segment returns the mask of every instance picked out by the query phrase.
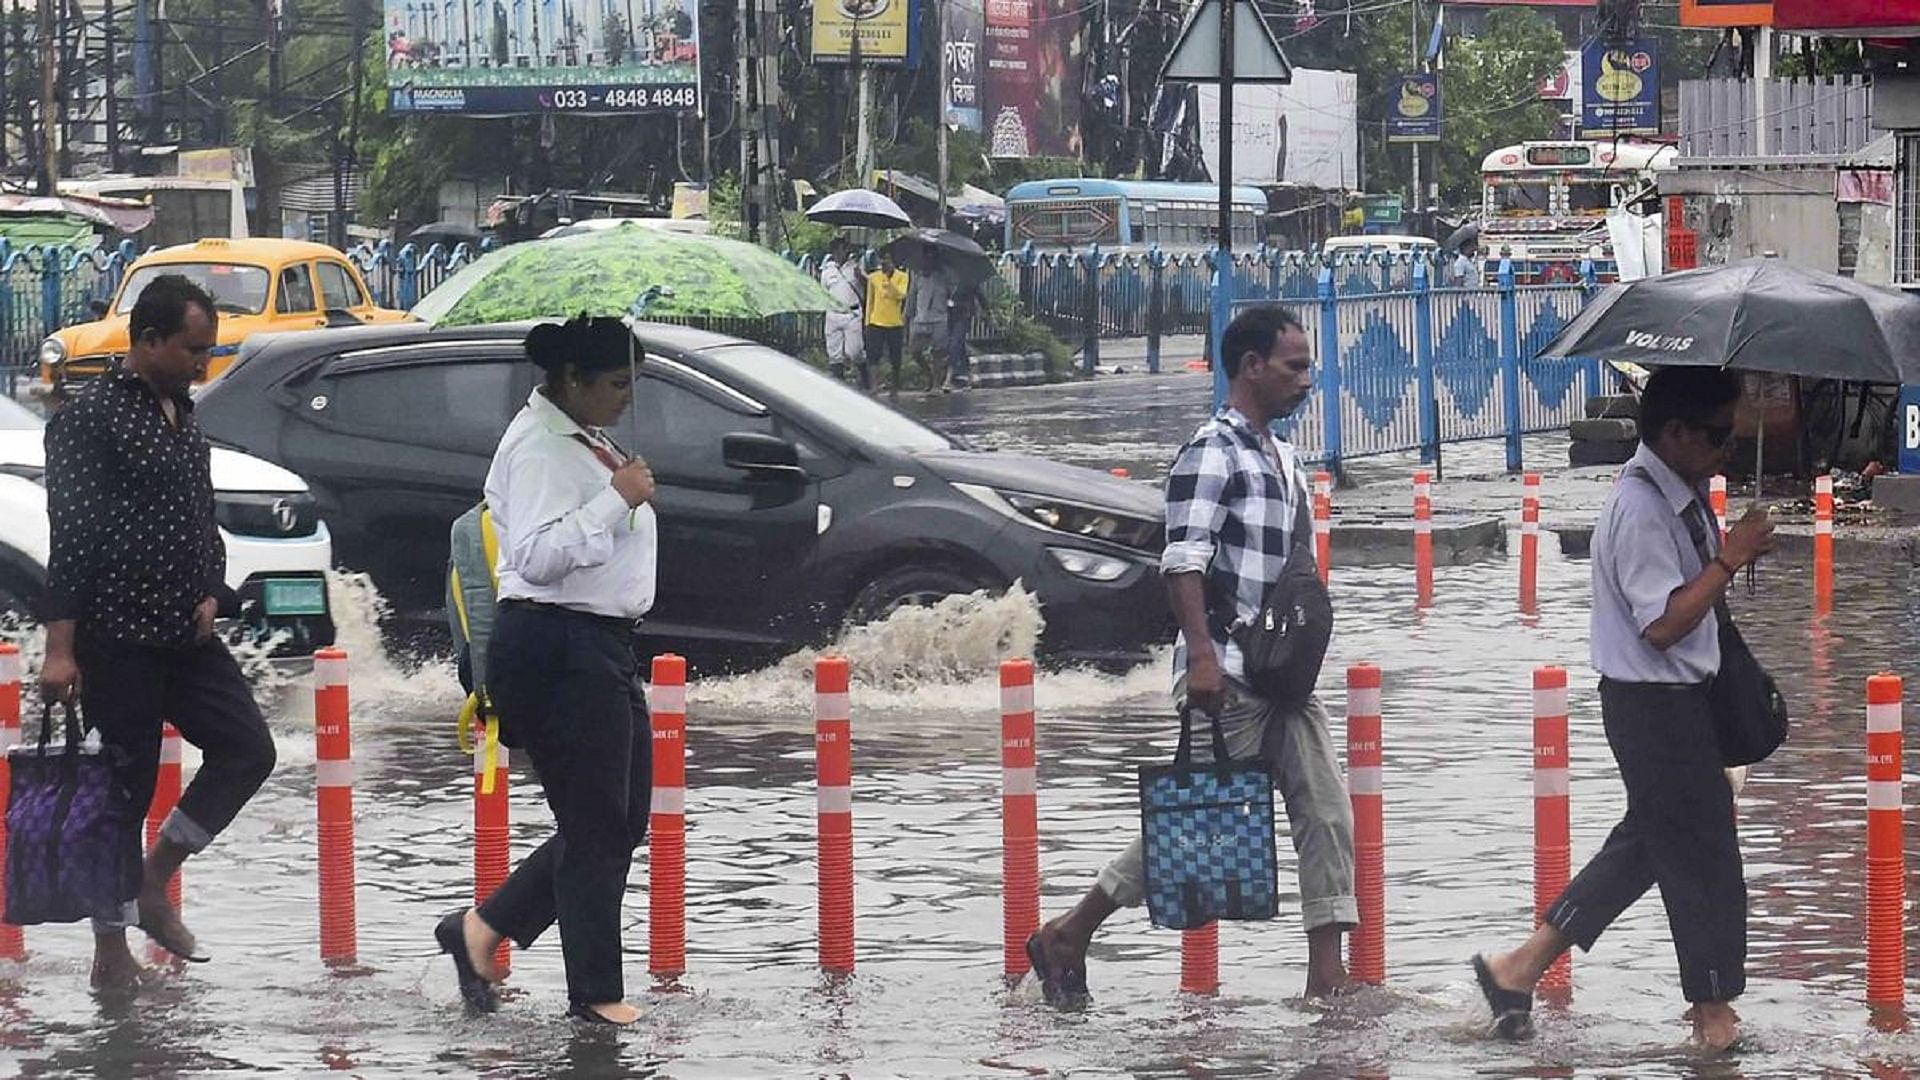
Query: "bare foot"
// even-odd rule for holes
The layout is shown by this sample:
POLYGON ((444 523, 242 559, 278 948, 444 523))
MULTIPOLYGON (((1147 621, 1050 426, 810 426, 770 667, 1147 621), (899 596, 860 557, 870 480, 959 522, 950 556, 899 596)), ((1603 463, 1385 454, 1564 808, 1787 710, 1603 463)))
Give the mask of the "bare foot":
POLYGON ((1703 1049, 1713 1053, 1721 1053, 1730 1049, 1739 1039, 1738 1017, 1731 1006, 1723 1002, 1703 1002, 1693 1006, 1684 1016, 1694 1024, 1694 1042, 1703 1049))
POLYGON ((610 1003, 590 1004, 585 1007, 609 1023, 623 1026, 635 1023, 643 1016, 642 1011, 629 1003, 623 1001, 610 1003))
POLYGON ((136 959, 128 946, 123 934, 96 935, 96 946, 90 981, 92 988, 101 991, 126 991, 138 988, 149 976, 149 970, 136 959))
POLYGON ((156 887, 143 886, 137 901, 138 926, 160 947, 183 959, 195 962, 204 962, 207 958, 199 953, 197 940, 184 924, 178 912, 166 895, 164 881, 156 887))
POLYGON ((1363 989, 1363 984, 1356 982, 1342 968, 1327 972, 1309 972, 1303 996, 1309 1000, 1328 998, 1337 998, 1353 994, 1363 989))
POLYGON ((494 954, 501 937, 485 924, 477 913, 477 909, 469 907, 464 915, 462 922, 463 937, 469 959, 476 973, 492 984, 502 982, 502 977, 495 965, 494 954))

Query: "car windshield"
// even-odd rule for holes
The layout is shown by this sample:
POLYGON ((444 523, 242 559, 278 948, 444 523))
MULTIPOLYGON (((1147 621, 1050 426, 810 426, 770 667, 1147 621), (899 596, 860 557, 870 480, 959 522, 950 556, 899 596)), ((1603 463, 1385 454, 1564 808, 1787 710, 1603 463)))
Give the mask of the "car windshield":
POLYGON ((166 274, 180 274, 207 291, 213 299, 217 312, 249 315, 262 313, 266 308, 270 279, 268 271, 260 267, 229 263, 178 263, 142 267, 134 270, 121 291, 115 313, 123 315, 129 313, 146 287, 155 279, 166 274))
POLYGON ((905 452, 948 450, 957 446, 952 439, 836 380, 810 366, 772 348, 751 344, 712 347, 700 350, 699 356, 713 364, 726 381, 745 391, 758 384, 806 406, 825 422, 866 442, 905 452))
POLYGON ((44 427, 44 420, 37 414, 10 398, 0 396, 0 430, 10 431, 37 430, 44 427))

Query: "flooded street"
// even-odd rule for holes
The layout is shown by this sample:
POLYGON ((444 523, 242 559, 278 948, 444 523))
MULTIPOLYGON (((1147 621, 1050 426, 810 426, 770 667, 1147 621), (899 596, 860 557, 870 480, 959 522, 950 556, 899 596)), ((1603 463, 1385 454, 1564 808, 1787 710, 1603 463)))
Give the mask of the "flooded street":
MULTIPOLYGON (((1179 994, 1179 934, 1150 928, 1143 910, 1115 918, 1089 958, 1094 1007, 1068 1014, 1044 1006, 1032 981, 1008 992, 1001 979, 998 642, 1030 649, 1041 617, 1019 596, 912 611, 851 636, 858 970, 846 983, 825 980, 815 958, 813 708, 806 658, 725 680, 690 679, 688 733, 688 973, 675 992, 647 993, 645 852, 635 861, 626 908, 628 992, 653 1011, 633 1030, 617 1034, 568 1023, 557 935, 514 957, 511 995, 497 1016, 467 1020, 430 929, 471 894, 471 761, 454 743, 461 692, 446 658, 388 658, 374 628, 371 596, 336 583, 335 603, 352 658, 360 971, 332 973, 318 962, 312 702, 304 680, 275 694, 280 767, 236 824, 185 872, 186 917, 215 961, 169 974, 129 1003, 102 1005, 86 991, 89 938, 82 926, 28 929, 29 961, 0 967, 0 1074, 27 1076, 305 1075, 547 1077, 646 1076, 1884 1077, 1920 1076, 1920 1036, 1875 1031, 1864 1005, 1864 679, 1916 655, 1915 581, 1901 557, 1843 558, 1833 614, 1815 621, 1810 566, 1790 555, 1767 560, 1754 595, 1735 589, 1735 613, 1787 695, 1797 723, 1787 747, 1755 771, 1738 804, 1751 900, 1751 988, 1738 1004, 1748 1033, 1739 1053, 1710 1061, 1691 1053, 1663 910, 1651 893, 1575 963, 1572 1005, 1538 1010, 1538 1038, 1516 1046, 1493 1041, 1466 960, 1478 949, 1507 947, 1532 927, 1531 674, 1538 663, 1570 668, 1574 861, 1585 861, 1623 810, 1586 661, 1588 564, 1560 557, 1551 536, 1543 544, 1538 616, 1516 611, 1516 562, 1503 558, 1439 570, 1435 606, 1416 613, 1412 565, 1334 568, 1337 628, 1320 689, 1342 739, 1345 665, 1369 660, 1384 669, 1388 985, 1324 1007, 1297 1002, 1305 964, 1290 850, 1281 842, 1281 918, 1222 928, 1219 997, 1179 994)), ((1044 670, 1036 681, 1043 914, 1063 910, 1139 827, 1133 770, 1172 754, 1165 657, 1127 674, 1044 670)), ((916 400, 912 410, 978 444, 1157 478, 1205 408, 1205 377, 1181 376, 916 400)), ((552 829, 538 790, 517 761, 512 801, 516 857, 552 829)), ((1449 473, 1498 473, 1499 445, 1447 448, 1449 473)), ((1408 459, 1359 462, 1357 482, 1407 475, 1408 459)), ((1564 445, 1545 439, 1527 451, 1542 466, 1564 464, 1564 445)))

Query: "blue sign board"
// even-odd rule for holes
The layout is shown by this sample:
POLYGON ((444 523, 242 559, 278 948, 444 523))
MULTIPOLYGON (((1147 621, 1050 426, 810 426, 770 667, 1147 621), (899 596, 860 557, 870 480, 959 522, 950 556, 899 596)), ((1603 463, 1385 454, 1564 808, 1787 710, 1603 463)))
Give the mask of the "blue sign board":
POLYGON ((1920 386, 1903 386, 1900 391, 1898 420, 1901 439, 1898 461, 1898 471, 1904 475, 1920 475, 1920 386))
POLYGON ((1438 142, 1441 136, 1442 116, 1442 102, 1438 73, 1408 73, 1400 76, 1390 100, 1387 118, 1387 141, 1393 143, 1438 142))
POLYGON ((1579 137, 1585 139, 1605 139, 1624 134, 1656 135, 1660 132, 1660 83, 1657 56, 1653 43, 1641 38, 1624 47, 1611 47, 1598 40, 1588 42, 1582 49, 1582 101, 1579 137))

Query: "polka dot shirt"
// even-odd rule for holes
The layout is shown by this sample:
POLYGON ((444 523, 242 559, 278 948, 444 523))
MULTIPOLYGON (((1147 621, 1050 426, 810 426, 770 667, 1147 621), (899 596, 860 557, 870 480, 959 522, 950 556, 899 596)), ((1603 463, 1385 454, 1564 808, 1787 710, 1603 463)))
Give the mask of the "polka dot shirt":
POLYGON ((193 642, 193 611, 206 596, 218 594, 225 574, 225 550, 215 522, 209 446, 193 418, 191 400, 184 395, 174 398, 178 427, 168 421, 154 391, 136 375, 122 370, 101 377, 52 418, 45 432, 46 478, 51 537, 47 595, 43 617, 48 621, 77 620, 79 632, 108 640, 177 647, 193 642))

